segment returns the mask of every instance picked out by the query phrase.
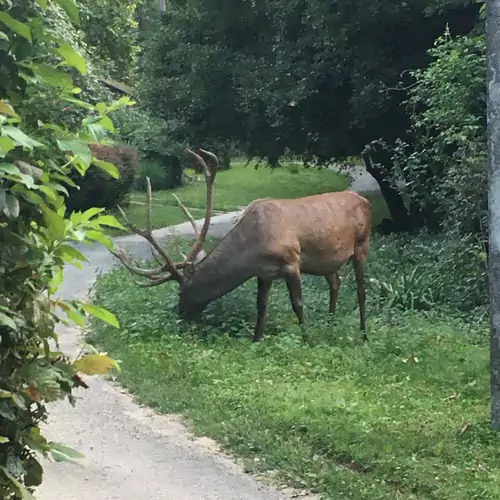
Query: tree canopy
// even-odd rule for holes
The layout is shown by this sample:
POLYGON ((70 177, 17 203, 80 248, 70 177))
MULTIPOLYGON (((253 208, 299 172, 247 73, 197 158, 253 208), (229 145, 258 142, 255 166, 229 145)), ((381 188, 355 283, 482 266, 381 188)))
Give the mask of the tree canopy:
MULTIPOLYGON (((428 50, 448 24, 453 35, 467 33, 474 27, 480 7, 474 0, 435 1, 418 0, 396 3, 387 0, 338 2, 269 0, 263 1, 238 0, 234 2, 188 0, 170 2, 147 46, 142 83, 142 95, 148 106, 166 120, 177 119, 176 132, 196 143, 218 144, 228 139, 237 143, 248 156, 267 157, 272 165, 286 152, 311 160, 322 162, 360 154, 366 145, 378 139, 391 143, 405 135, 410 124, 407 110, 400 104, 407 96, 403 88, 412 83, 411 70, 423 67, 429 60, 428 50)), ((378 163, 390 163, 390 159, 379 155, 372 147, 370 170, 380 183, 393 217, 406 229, 409 224, 408 215, 400 197, 393 190, 378 163)))

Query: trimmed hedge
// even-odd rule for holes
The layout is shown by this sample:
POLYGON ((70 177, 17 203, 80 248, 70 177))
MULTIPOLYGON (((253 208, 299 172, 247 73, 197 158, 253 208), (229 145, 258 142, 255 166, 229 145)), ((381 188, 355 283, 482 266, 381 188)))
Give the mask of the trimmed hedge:
POLYGON ((115 179, 96 165, 91 165, 84 178, 76 174, 72 174, 72 179, 81 189, 73 188, 69 190, 69 197, 66 204, 69 211, 82 211, 92 207, 99 207, 110 209, 124 202, 126 196, 132 188, 139 169, 139 156, 136 149, 126 146, 95 144, 90 145, 93 155, 98 159, 112 163, 120 170, 120 179, 115 179))

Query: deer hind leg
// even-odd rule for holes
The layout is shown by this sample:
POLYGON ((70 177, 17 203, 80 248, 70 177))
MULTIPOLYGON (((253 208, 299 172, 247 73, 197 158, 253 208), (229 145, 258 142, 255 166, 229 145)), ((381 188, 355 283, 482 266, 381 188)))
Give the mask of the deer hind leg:
POLYGON ((272 286, 272 280, 264 280, 258 277, 257 307, 257 319, 253 339, 254 342, 260 341, 262 339, 267 320, 267 315, 269 294, 272 286))
POLYGON ((338 273, 337 272, 332 275, 324 276, 329 286, 330 292, 329 314, 334 314, 336 310, 336 307, 341 281, 338 273))
POLYGON ((363 333, 362 338, 364 340, 368 340, 366 333, 365 305, 366 299, 365 283, 364 276, 365 274, 366 260, 368 252, 368 243, 364 243, 355 249, 354 255, 352 260, 356 279, 360 318, 360 328, 363 333))
POLYGON ((286 275, 285 279, 288 290, 293 311, 297 317, 300 325, 303 326, 304 324, 304 314, 303 307, 302 294, 301 279, 300 272, 297 271, 286 275))

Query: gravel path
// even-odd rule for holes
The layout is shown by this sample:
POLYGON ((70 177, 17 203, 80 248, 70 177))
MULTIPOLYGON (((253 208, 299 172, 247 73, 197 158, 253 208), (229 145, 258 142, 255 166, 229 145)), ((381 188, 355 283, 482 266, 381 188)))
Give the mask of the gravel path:
MULTIPOLYGON (((66 402, 51 403, 49 422, 43 429, 48 438, 71 446, 86 454, 81 466, 65 463, 44 462, 45 478, 36 495, 39 500, 135 500, 142 498, 153 500, 281 500, 292 498, 313 498, 301 496, 296 492, 274 490, 261 484, 254 478, 244 473, 235 462, 218 451, 216 444, 206 438, 194 438, 177 417, 156 415, 152 410, 137 405, 126 392, 98 377, 87 377, 91 389, 77 391, 77 403, 74 409, 66 402)), ((84 298, 99 272, 106 272, 117 263, 105 248, 97 245, 92 248, 82 247, 89 261, 82 269, 68 267, 60 295, 65 298, 84 298)), ((220 237, 227 233, 236 222, 242 211, 214 216, 209 234, 220 237)), ((59 332, 62 351, 77 356, 82 333, 77 329, 61 328, 59 332)), ((150 255, 147 246, 142 239, 134 235, 116 239, 139 258, 150 255)), ((359 192, 374 192, 373 178, 362 169, 354 173, 355 180, 351 188, 359 192)), ((193 235, 190 223, 155 231, 156 237, 161 240, 173 233, 180 235, 193 235)))

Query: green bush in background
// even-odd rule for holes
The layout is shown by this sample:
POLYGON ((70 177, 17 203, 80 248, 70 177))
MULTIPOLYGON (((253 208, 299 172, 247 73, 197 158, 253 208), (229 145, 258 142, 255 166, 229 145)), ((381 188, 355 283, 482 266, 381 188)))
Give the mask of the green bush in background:
POLYGON ((76 171, 70 176, 78 187, 69 188, 69 196, 66 203, 67 208, 71 211, 88 209, 95 206, 110 209, 122 204, 126 196, 132 188, 139 168, 139 158, 135 149, 130 147, 115 145, 91 144, 90 148, 94 156, 100 160, 114 164, 120 172, 120 178, 116 179, 93 163, 83 177, 76 171))

